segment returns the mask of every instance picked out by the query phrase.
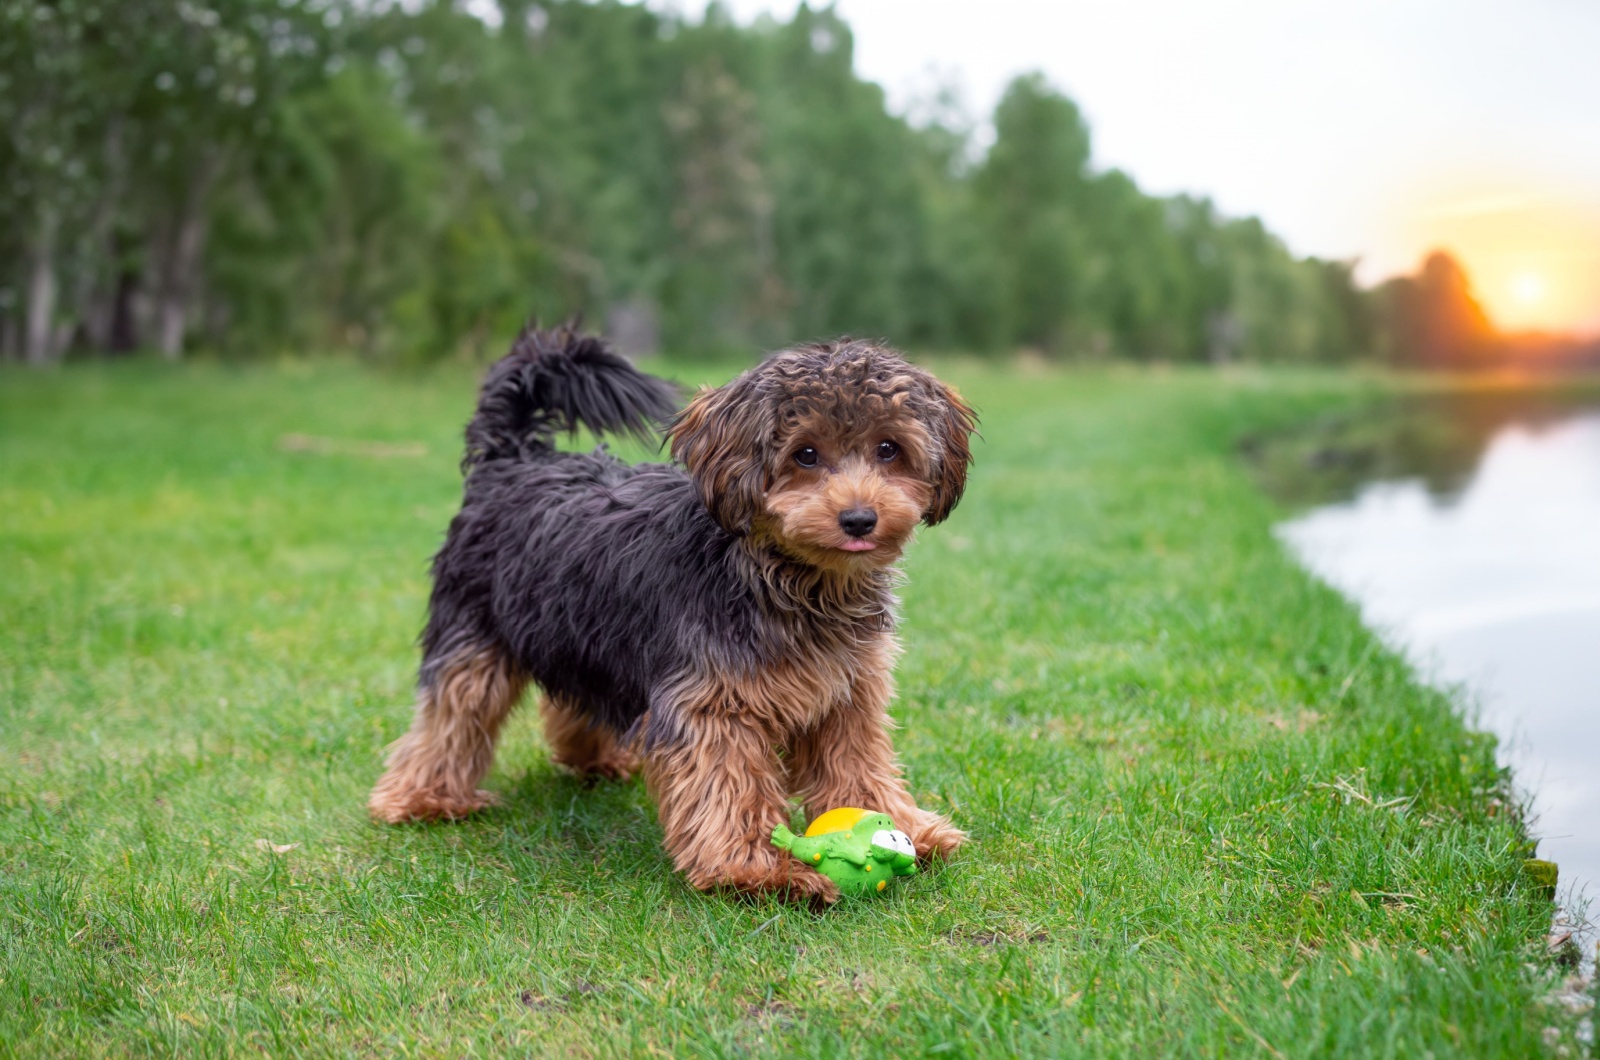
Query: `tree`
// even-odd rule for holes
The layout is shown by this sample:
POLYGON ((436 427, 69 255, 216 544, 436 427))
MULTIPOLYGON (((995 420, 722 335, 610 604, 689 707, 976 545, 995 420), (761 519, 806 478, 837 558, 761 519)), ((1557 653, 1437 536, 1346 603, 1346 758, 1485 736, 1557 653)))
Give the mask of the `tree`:
POLYGON ((712 55, 685 70, 680 93, 666 104, 664 116, 671 139, 675 181, 671 218, 674 236, 664 298, 674 309, 668 333, 673 342, 691 348, 740 348, 759 335, 763 323, 786 312, 789 298, 776 271, 773 198, 762 160, 762 138, 755 96, 712 55))
POLYGON ((1090 270, 1082 314, 1094 348, 1142 359, 1182 360, 1198 354, 1194 310, 1196 262, 1187 258, 1180 240, 1173 204, 1143 194, 1127 174, 1114 170, 1092 179, 1087 231, 1091 235, 1090 270))
POLYGON ((180 357, 200 294, 214 198, 227 183, 249 177, 252 160, 274 151, 283 128, 280 118, 284 101, 306 82, 320 79, 324 70, 323 17, 304 0, 209 0, 210 6, 178 0, 172 3, 113 4, 126 36, 138 44, 140 54, 131 107, 137 128, 137 207, 153 220, 147 232, 146 278, 152 283, 154 343, 167 358, 180 357))
POLYGON ((1076 105, 1050 87, 1040 73, 1013 80, 995 110, 996 140, 974 178, 975 203, 995 250, 994 260, 999 270, 1001 333, 1005 342, 1055 350, 1064 348, 1084 324, 1090 278, 1085 228, 1092 191, 1086 173, 1091 150, 1088 130, 1076 105))
POLYGON ((1497 350, 1495 329, 1471 289, 1470 280, 1461 265, 1448 253, 1436 250, 1428 255, 1416 276, 1394 279, 1379 289, 1379 301, 1385 332, 1386 353, 1393 362, 1408 366, 1439 369, 1482 366, 1497 350))
POLYGON ((114 137, 106 96, 114 97, 120 68, 114 63, 114 34, 106 30, 107 5, 89 2, 46 3, 41 0, 5 0, 0 5, 0 177, 0 218, 10 236, 7 257, 24 262, 24 274, 7 277, 0 306, 22 317, 21 347, 26 360, 37 365, 54 360, 64 347, 71 328, 63 329, 57 310, 64 264, 77 256, 79 234, 103 227, 96 204, 108 182, 108 161, 99 151, 107 135, 114 137))
POLYGON ((881 88, 856 78, 852 69, 853 40, 848 26, 831 10, 815 12, 803 4, 789 24, 758 31, 757 93, 764 136, 763 162, 774 195, 773 224, 779 277, 794 301, 783 327, 770 329, 770 339, 820 338, 843 332, 890 336, 908 330, 916 303, 906 297, 917 265, 924 216, 913 166, 914 137, 905 124, 887 113, 881 88))

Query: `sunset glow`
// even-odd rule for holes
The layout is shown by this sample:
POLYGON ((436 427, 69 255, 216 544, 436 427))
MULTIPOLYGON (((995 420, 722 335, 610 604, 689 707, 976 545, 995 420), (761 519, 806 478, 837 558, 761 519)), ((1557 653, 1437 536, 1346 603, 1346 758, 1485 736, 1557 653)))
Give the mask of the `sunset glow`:
POLYGON ((1498 327, 1512 331, 1543 331, 1600 334, 1600 205, 1583 196, 1547 190, 1531 191, 1500 185, 1458 187, 1446 193, 1418 194, 1395 212, 1390 270, 1408 269, 1402 261, 1417 261, 1431 249, 1447 249, 1459 259, 1472 279, 1474 291, 1498 327))
POLYGON ((1545 293, 1545 283, 1541 276, 1534 273, 1522 273, 1515 278, 1512 288, 1512 295, 1515 301, 1521 305, 1531 307, 1535 306, 1543 300, 1545 293))

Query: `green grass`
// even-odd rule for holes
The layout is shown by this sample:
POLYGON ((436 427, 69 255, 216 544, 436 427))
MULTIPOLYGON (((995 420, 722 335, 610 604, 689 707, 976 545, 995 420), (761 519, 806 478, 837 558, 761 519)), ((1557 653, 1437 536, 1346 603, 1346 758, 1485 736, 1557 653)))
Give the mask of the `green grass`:
POLYGON ((1299 571, 1269 535, 1277 512, 1235 455, 1235 440, 1361 401, 1371 385, 1318 376, 1092 372, 1023 376, 962 364, 945 366, 985 416, 967 501, 908 558, 898 742, 915 792, 972 833, 959 859, 876 900, 822 913, 694 893, 670 870, 641 784, 586 789, 548 764, 531 710, 515 720, 490 781, 505 805, 462 825, 390 828, 369 823, 363 805, 386 745, 406 727, 428 563, 458 497, 457 444, 474 385, 467 370, 393 376, 335 362, 249 367, 92 366, 46 375, 0 372, 0 1054, 219 1053, 815 1055, 1530 1055, 1574 1028, 1545 998, 1558 978, 1542 956, 1549 905, 1519 879, 1523 834, 1504 802, 1492 748, 1362 628, 1352 607, 1299 571), (284 435, 392 445, 282 446, 284 435))

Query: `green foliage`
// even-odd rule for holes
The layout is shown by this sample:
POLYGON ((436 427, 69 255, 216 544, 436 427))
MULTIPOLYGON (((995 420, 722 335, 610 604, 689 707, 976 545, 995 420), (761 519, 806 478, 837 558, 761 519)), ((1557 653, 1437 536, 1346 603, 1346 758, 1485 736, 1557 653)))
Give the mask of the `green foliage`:
POLYGON ((893 334, 907 329, 918 300, 911 289, 921 225, 911 131, 885 112, 882 90, 855 78, 851 68, 853 43, 847 26, 832 13, 816 14, 803 7, 789 25, 772 29, 763 42, 767 128, 772 131, 766 154, 774 192, 774 235, 780 281, 793 306, 785 330, 795 337, 821 338, 838 332, 893 334))
POLYGON ((1074 103, 1052 90, 1038 74, 1014 81, 995 110, 996 141, 975 177, 975 196, 986 234, 993 243, 989 261, 1000 273, 999 331, 1006 342, 1058 350, 1070 340, 1066 328, 1081 319, 1088 304, 1085 230, 1091 214, 1086 173, 1090 152, 1088 131, 1074 103))
MULTIPOLYGON (((1493 748, 1364 629, 1353 606, 1297 568, 1269 532, 1278 512, 1251 486, 1236 439, 1358 404, 1360 382, 1329 375, 1118 371, 1017 375, 967 363, 941 368, 986 414, 968 498, 909 554, 896 741, 915 793, 973 835, 956 860, 824 914, 694 893, 670 867, 643 783, 588 787, 550 765, 532 709, 513 716, 488 783, 505 804, 457 826, 375 826, 363 809, 386 747, 408 724, 429 556, 460 498, 456 458, 476 373, 455 365, 384 374, 331 359, 236 366, 124 364, 47 374, 0 372, 0 972, 0 1055, 222 1055, 1147 1056, 1531 1056, 1559 1046, 1578 1056, 1578 1015, 1542 1002, 1562 979, 1543 954, 1550 908, 1505 795, 1493 748)), ((720 381, 716 373, 678 364, 682 382, 720 381)))
POLYGON ((401 4, 330 0, 0 0, 0 350, 48 361, 70 347, 93 352, 155 345, 173 357, 195 344, 241 352, 333 347, 408 359, 493 350, 528 312, 553 320, 581 312, 636 347, 731 352, 854 331, 947 350, 1163 360, 1346 361, 1388 346, 1411 348, 1401 293, 1379 313, 1343 264, 1297 260, 1256 221, 1220 218, 1206 201, 1152 198, 1123 173, 1095 171, 1088 128, 1076 105, 1035 73, 1017 79, 995 110, 993 146, 975 151, 970 121, 949 105, 919 124, 888 112, 882 89, 855 76, 851 29, 831 7, 740 27, 714 4, 701 21, 616 2, 501 0, 486 21, 453 0, 401 4))

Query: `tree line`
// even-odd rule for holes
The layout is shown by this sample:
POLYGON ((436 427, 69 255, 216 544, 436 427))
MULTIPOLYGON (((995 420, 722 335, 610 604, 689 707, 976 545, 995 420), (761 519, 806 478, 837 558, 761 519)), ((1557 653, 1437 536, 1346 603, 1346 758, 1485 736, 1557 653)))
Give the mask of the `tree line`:
POLYGON ((1225 217, 1204 197, 1146 195, 1126 173, 1092 165, 1090 132, 1077 105, 1035 73, 1012 82, 993 114, 993 142, 977 151, 974 125, 944 96, 909 118, 891 113, 881 89, 853 74, 851 29, 833 10, 801 7, 792 19, 738 26, 716 5, 699 22, 622 3, 568 0, 390 3, 367 0, 0 0, 0 355, 46 363, 74 353, 357 350, 376 357, 425 358, 493 350, 530 313, 552 321, 580 312, 631 350, 744 351, 846 332, 887 337, 909 348, 1178 361, 1459 363, 1494 334, 1454 261, 1432 258, 1419 274, 1370 291, 1355 283, 1352 263, 1296 257, 1256 219, 1225 217))

